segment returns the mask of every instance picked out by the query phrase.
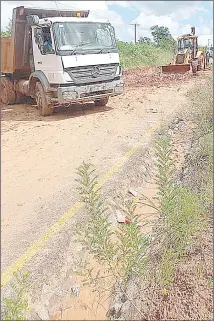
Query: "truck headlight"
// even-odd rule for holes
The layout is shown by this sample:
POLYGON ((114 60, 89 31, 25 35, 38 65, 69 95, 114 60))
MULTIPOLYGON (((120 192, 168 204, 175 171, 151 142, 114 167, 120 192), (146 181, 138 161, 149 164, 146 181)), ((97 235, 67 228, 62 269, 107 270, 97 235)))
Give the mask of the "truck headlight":
POLYGON ((117 76, 121 75, 122 71, 122 68, 120 64, 117 68, 116 75, 117 76))
POLYGON ((78 96, 77 92, 73 91, 67 91, 63 92, 62 96, 64 100, 75 100, 78 96))

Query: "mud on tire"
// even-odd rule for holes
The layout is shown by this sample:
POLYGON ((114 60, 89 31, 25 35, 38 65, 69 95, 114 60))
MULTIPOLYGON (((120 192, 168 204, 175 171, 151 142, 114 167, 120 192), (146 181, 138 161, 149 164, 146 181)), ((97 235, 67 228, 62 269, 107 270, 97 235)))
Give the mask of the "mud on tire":
POLYGON ((42 84, 39 82, 36 83, 36 88, 35 97, 37 105, 40 115, 44 116, 48 116, 53 114, 53 107, 51 104, 50 98, 45 93, 42 84))
POLYGON ((1 101, 3 104, 10 105, 15 104, 16 100, 16 96, 15 94, 13 81, 8 77, 1 77, 1 101))

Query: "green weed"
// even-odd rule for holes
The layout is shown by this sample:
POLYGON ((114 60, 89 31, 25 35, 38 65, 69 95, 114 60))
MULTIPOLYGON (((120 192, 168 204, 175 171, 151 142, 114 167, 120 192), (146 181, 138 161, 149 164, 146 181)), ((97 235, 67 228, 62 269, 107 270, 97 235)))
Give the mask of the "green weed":
POLYGON ((206 219, 202 214, 204 209, 204 205, 200 201, 198 194, 190 190, 190 188, 179 185, 175 180, 175 164, 172 157, 172 150, 170 144, 170 138, 164 135, 159 137, 156 147, 156 166, 157 170, 156 181, 158 189, 158 196, 161 215, 157 223, 156 230, 156 237, 159 241, 161 245, 160 257, 160 261, 157 267, 157 274, 160 284, 165 287, 169 286, 173 280, 174 271, 177 263, 182 256, 187 253, 189 248, 193 243, 196 237, 201 231, 202 233, 207 225, 206 219))
POLYGON ((5 320, 27 320, 27 313, 29 310, 29 302, 26 294, 26 290, 28 286, 27 283, 27 279, 29 275, 29 273, 25 273, 20 275, 16 272, 15 277, 15 278, 11 285, 12 292, 10 297, 7 297, 3 298, 3 315, 2 319, 5 320))
POLYGON ((118 230, 114 232, 114 229, 109 219, 109 210, 105 207, 98 187, 97 178, 94 174, 94 170, 91 169, 91 165, 83 163, 78 170, 79 180, 78 178, 79 185, 78 189, 82 199, 86 206, 87 212, 87 225, 85 223, 78 225, 78 234, 82 243, 84 246, 102 267, 106 267, 105 274, 109 274, 115 281, 120 280, 121 285, 125 286, 130 277, 133 276, 141 277, 145 269, 146 263, 145 255, 148 247, 148 239, 142 235, 139 226, 139 218, 135 213, 136 205, 132 202, 126 202, 126 222, 120 226, 118 230))

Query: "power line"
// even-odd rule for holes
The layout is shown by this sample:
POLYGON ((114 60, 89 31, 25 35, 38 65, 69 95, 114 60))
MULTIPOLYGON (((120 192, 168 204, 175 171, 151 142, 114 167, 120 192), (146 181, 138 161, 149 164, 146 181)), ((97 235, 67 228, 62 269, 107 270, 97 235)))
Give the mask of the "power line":
POLYGON ((57 2, 58 1, 54 1, 60 16, 61 16, 61 13, 58 7, 57 2))
MULTIPOLYGON (((81 11, 78 6, 72 6, 62 3, 60 2, 62 1, 58 1, 59 4, 69 9, 71 9, 75 11, 81 11)), ((99 19, 107 20, 106 19, 105 15, 102 16, 97 14, 96 12, 96 17, 99 19)), ((54 2, 56 2, 55 0, 54 2)))
MULTIPOLYGON (((69 8, 73 10, 77 10, 77 6, 70 7, 72 6, 65 4, 60 1, 58 1, 60 5, 64 6, 65 7, 69 8)), ((55 0, 55 2, 56 2, 56 1, 55 0)))
POLYGON ((135 23, 130 25, 134 25, 134 33, 135 45, 137 42, 137 26, 139 26, 139 24, 135 23))

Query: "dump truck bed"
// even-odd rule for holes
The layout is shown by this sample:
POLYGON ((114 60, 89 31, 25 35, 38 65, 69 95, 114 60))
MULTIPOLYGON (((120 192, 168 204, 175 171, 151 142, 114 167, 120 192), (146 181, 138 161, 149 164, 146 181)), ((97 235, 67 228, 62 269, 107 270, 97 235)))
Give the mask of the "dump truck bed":
POLYGON ((13 64, 14 53, 12 47, 13 47, 11 41, 12 43, 12 38, 10 37, 4 37, 2 38, 1 39, 1 72, 4 73, 9 73, 7 74, 13 73, 14 69, 14 62, 13 64))

